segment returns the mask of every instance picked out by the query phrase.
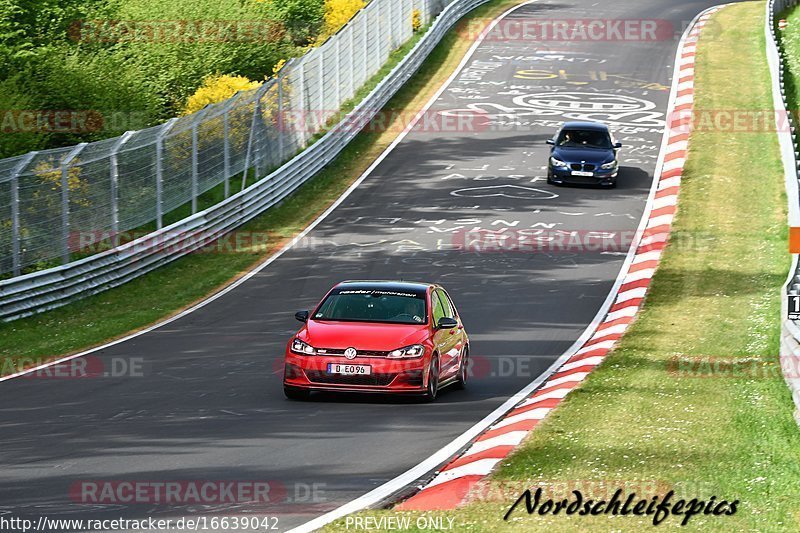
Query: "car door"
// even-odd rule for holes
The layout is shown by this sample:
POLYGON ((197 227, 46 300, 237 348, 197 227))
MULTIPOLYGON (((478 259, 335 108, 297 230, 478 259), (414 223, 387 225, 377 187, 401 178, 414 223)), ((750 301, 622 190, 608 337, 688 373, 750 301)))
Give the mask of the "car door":
MULTIPOLYGON (((446 379, 455 375, 458 371, 461 352, 463 345, 463 329, 459 321, 459 326, 452 329, 439 331, 438 333, 441 339, 441 346, 439 349, 440 356, 441 374, 442 379, 446 379)), ((447 294, 441 289, 436 289, 434 292, 440 303, 442 310, 443 316, 459 320, 454 307, 447 294)))

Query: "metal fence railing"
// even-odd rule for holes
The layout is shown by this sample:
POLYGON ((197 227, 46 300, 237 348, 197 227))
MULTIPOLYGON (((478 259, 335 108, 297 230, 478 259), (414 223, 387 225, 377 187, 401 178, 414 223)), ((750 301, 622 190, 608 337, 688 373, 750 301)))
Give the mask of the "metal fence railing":
MULTIPOLYGON (((333 160, 359 133, 354 124, 366 124, 377 114, 414 74, 445 35, 463 16, 489 0, 452 0, 436 17, 430 27, 412 49, 347 116, 335 124, 318 140, 273 171, 242 191, 232 191, 231 196, 215 205, 163 228, 109 250, 62 265, 17 276, 0 281, 0 320, 9 321, 51 309, 125 283, 179 258, 200 249, 279 203, 333 160)), ((251 158, 257 152, 251 147, 251 158)))
MULTIPOLYGON (((798 4, 798 0, 768 0, 766 7, 765 27, 766 41, 766 57, 772 80, 773 103, 777 122, 776 128, 784 169, 784 173, 788 203, 788 222, 790 227, 800 227, 800 168, 797 155, 800 151, 798 140, 797 110, 793 110, 786 89, 785 77, 793 75, 786 69, 785 52, 782 47, 782 41, 776 29, 778 22, 777 17, 787 9, 798 4)), ((800 296, 800 272, 797 254, 793 254, 789 275, 783 289, 780 320, 781 324, 780 361, 784 377, 791 391, 796 408, 794 415, 797 422, 800 423, 800 325, 796 322, 788 319, 789 305, 789 296, 800 296)))
POLYGON ((19 275, 24 268, 58 261, 68 263, 71 254, 100 239, 116 247, 120 233, 154 222, 160 230, 166 213, 188 202, 196 213, 198 196, 223 182, 226 199, 233 190, 242 189, 246 172, 253 168, 258 177, 295 156, 357 90, 385 64, 390 53, 412 36, 412 10, 418 9, 424 23, 442 11, 448 0, 373 0, 333 37, 282 68, 275 78, 254 89, 190 115, 174 119, 155 127, 126 133, 120 137, 70 147, 40 151, 0 161, 0 273, 19 275))

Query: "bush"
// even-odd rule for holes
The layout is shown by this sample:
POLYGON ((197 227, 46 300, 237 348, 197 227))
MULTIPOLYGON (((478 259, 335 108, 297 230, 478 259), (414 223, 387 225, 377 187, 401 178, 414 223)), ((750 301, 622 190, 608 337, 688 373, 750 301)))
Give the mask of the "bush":
POLYGON ((325 10, 323 0, 273 0, 270 4, 277 19, 283 23, 295 44, 299 46, 309 45, 315 38, 319 32, 324 20, 325 10))
POLYGON ((252 81, 243 76, 220 75, 218 74, 207 77, 204 81, 202 85, 190 96, 183 110, 183 114, 187 115, 198 111, 205 107, 206 105, 223 101, 231 97, 239 91, 244 91, 254 89, 259 87, 261 83, 252 81))
POLYGON ((322 42, 337 32, 343 26, 360 10, 365 6, 366 2, 363 0, 325 0, 324 5, 324 24, 322 32, 318 38, 318 42, 322 42))
POLYGON ((29 129, 20 119, 19 111, 36 111, 40 106, 30 94, 25 91, 18 78, 15 77, 0 81, 0 128, 0 158, 9 157, 30 151, 42 149, 46 146, 49 137, 46 133, 29 129))

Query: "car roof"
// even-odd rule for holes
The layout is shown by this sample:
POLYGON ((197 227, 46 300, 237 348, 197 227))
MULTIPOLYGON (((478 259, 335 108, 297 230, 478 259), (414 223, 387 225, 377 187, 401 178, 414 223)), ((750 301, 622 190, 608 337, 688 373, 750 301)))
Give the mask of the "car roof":
POLYGON ((598 122, 580 121, 569 121, 571 122, 566 122, 562 125, 562 129, 573 129, 584 130, 601 131, 608 132, 608 126, 604 124, 598 122))
POLYGON ((336 288, 345 288, 356 290, 378 290, 402 292, 400 291, 419 293, 426 292, 429 287, 435 287, 435 284, 421 282, 405 281, 375 280, 348 280, 337 284, 336 288))

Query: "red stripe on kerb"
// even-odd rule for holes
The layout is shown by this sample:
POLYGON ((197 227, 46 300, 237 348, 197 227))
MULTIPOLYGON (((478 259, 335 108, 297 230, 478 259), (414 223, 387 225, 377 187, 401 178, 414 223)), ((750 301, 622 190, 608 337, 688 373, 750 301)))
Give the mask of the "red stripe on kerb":
MULTIPOLYGON (((679 133, 681 134, 676 134, 670 137, 668 141, 668 146, 679 142, 688 141, 690 136, 690 133, 679 133)), ((693 89, 687 89, 681 92, 693 92, 693 89)))
POLYGON ((592 350, 588 352, 574 356, 570 358, 569 363, 578 362, 589 358, 596 357, 603 357, 608 354, 610 350, 606 348, 600 349, 592 350))
POLYGON ((518 407, 509 412, 508 416, 513 416, 525 412, 536 409, 543 408, 554 408, 564 399, 560 398, 547 398, 528 405, 522 407, 518 407))
POLYGON ((619 292, 622 293, 635 289, 640 288, 646 288, 649 284, 652 278, 645 278, 643 279, 623 284, 620 288, 619 292))
POLYGON ((464 498, 472 487, 484 477, 480 475, 471 475, 457 478, 423 490, 395 507, 395 509, 402 510, 446 510, 455 508, 464 498))
POLYGON ((598 332, 608 328, 619 325, 625 325, 629 324, 633 321, 633 317, 622 317, 617 319, 608 321, 605 322, 598 327, 598 332))
POLYGON ((466 465, 481 459, 503 459, 516 447, 512 445, 506 445, 502 446, 498 446, 467 456, 459 458, 446 466, 442 471, 444 471, 466 465))
POLYGON ((610 312, 615 312, 625 308, 632 307, 638 307, 644 299, 642 298, 632 298, 634 299, 627 300, 616 304, 611 308, 610 312))
POLYGON ((677 169, 672 169, 662 172, 661 179, 660 177, 661 180, 673 178, 682 176, 683 168, 675 168, 677 169))
POLYGON ((570 390, 576 387, 574 383, 566 383, 548 387, 546 388, 547 383, 545 383, 542 389, 540 389, 530 398, 534 400, 538 397, 549 393, 558 390, 566 389, 570 390))
MULTIPOLYGON (((530 420, 524 420, 503 427, 490 430, 484 434, 489 438, 493 438, 502 435, 511 431, 530 431, 541 421, 537 419, 530 420)), ((509 416, 513 416, 510 413, 509 416)))
POLYGON ((668 162, 680 159, 685 159, 687 154, 687 150, 674 150, 667 154, 664 160, 666 162, 668 162))
POLYGON ((658 191, 655 196, 656 200, 662 198, 669 196, 677 196, 679 190, 679 186, 673 186, 658 191))
POLYGON ((588 347, 602 342, 619 340, 622 336, 622 334, 611 334, 606 336, 600 337, 592 338, 584 344, 584 347, 588 347))
POLYGON ((658 209, 653 210, 650 217, 651 219, 657 217, 667 215, 672 215, 676 213, 677 209, 677 205, 666 206, 658 209))
POLYGON ((628 274, 633 273, 648 269, 655 268, 658 264, 659 260, 649 260, 647 261, 643 261, 639 263, 632 264, 629 269, 628 274))
POLYGON ((646 238, 651 237, 658 235, 664 234, 668 235, 670 231, 670 224, 664 224, 650 228, 647 228, 643 233, 642 239, 646 238))

